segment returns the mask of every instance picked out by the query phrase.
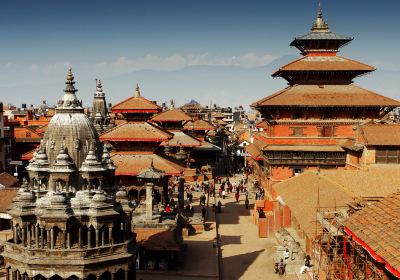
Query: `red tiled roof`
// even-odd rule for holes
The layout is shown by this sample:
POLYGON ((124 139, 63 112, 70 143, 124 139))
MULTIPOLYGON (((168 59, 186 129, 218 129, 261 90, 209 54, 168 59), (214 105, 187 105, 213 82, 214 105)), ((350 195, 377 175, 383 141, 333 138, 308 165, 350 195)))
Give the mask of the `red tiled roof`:
POLYGON ((400 106, 400 102, 367 90, 352 84, 347 85, 298 85, 290 86, 274 94, 264 98, 250 105, 254 108, 269 106, 343 106, 347 107, 351 106, 370 107, 377 107, 381 106, 396 107, 400 106))
POLYGON ((112 107, 112 111, 114 112, 123 113, 156 113, 161 112, 162 108, 156 104, 141 96, 138 97, 132 96, 118 103, 112 107))
POLYGON ((360 62, 337 56, 304 56, 287 64, 283 66, 278 70, 271 75, 274 77, 279 76, 282 72, 289 71, 355 71, 368 72, 376 70, 374 67, 364 64, 360 62))
POLYGON ((183 130, 204 130, 204 131, 208 130, 208 131, 217 129, 215 127, 215 126, 208 122, 204 120, 200 119, 200 120, 193 121, 189 121, 183 125, 183 130))
POLYGON ((257 160, 262 160, 264 159, 262 154, 262 150, 254 144, 250 144, 246 146, 245 149, 250 155, 253 159, 259 161, 257 160))
POLYGON ((396 193, 385 198, 380 201, 366 207, 355 213, 348 218, 345 223, 345 232, 352 235, 357 243, 364 247, 374 258, 380 262, 384 262, 386 267, 390 272, 398 277, 400 276, 400 233, 399 229, 400 225, 400 193, 396 193))
POLYGON ((100 136, 100 141, 131 141, 154 142, 160 142, 167 141, 173 137, 173 134, 159 127, 154 124, 146 122, 126 122, 106 132, 100 136))
POLYGON ((141 227, 134 227, 134 231, 136 234, 136 240, 138 244, 145 247, 149 250, 172 250, 176 251, 180 250, 179 244, 178 244, 176 236, 176 232, 177 231, 165 228, 141 227))
POLYGON ((0 185, 2 185, 7 188, 14 187, 18 187, 18 179, 11 175, 5 172, 1 172, 3 173, 0 173, 0 185))
POLYGON ((37 148, 33 149, 32 150, 25 153, 21 156, 21 160, 25 160, 25 161, 29 160, 33 158, 33 154, 35 153, 36 149, 37 148))
POLYGON ((193 147, 200 146, 202 142, 193 137, 188 135, 181 131, 169 131, 174 135, 172 139, 171 138, 168 142, 164 142, 159 145, 164 146, 168 146, 175 147, 179 146, 186 147, 193 147))
POLYGON ((29 127, 15 127, 14 132, 15 141, 18 142, 40 142, 41 138, 42 140, 42 135, 33 129, 29 127))
POLYGON ((377 146, 400 146, 400 125, 396 124, 373 124, 369 125, 360 126, 361 135, 366 145, 377 146))
POLYGON ((191 121, 192 119, 191 117, 182 110, 180 109, 171 109, 160 113, 156 115, 151 118, 152 121, 161 122, 182 122, 191 121))
POLYGON ((155 169, 165 172, 165 174, 170 176, 175 175, 180 175, 184 171, 185 167, 179 163, 169 159, 160 156, 156 154, 144 154, 124 152, 123 153, 117 152, 112 155, 111 157, 116 167, 116 175, 136 176, 146 169, 150 169, 152 161, 155 169))
POLYGON ((6 213, 11 205, 12 201, 16 195, 18 191, 18 188, 6 188, 4 189, 0 189, 0 213, 6 213))

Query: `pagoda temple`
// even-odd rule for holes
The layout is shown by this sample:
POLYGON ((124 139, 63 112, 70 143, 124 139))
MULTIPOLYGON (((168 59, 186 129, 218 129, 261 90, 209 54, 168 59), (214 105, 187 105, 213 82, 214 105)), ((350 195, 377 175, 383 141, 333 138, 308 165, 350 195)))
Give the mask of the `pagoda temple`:
POLYGON ((381 119, 396 107, 400 106, 399 102, 353 84, 353 79, 359 76, 374 71, 374 67, 338 55, 339 49, 352 41, 353 37, 343 36, 332 32, 323 17, 322 10, 319 6, 316 20, 312 25, 311 32, 303 36, 297 37, 290 44, 298 49, 303 56, 279 68, 272 76, 284 78, 289 83, 287 87, 250 105, 262 114, 264 122, 258 125, 263 129, 254 135, 256 141, 247 148, 251 156, 250 160, 257 171, 255 175, 267 190, 268 195, 273 199, 277 196, 272 186, 277 183, 308 170, 317 169, 353 169, 350 159, 359 157, 356 140, 360 125, 381 119), (353 145, 343 145, 349 141, 353 140, 353 145))
POLYGON ((135 279, 136 238, 131 229, 131 213, 126 191, 119 189, 114 183, 115 167, 106 148, 100 143, 96 129, 85 113, 81 102, 77 99, 74 76, 69 68, 63 98, 58 102, 56 113, 51 120, 40 144, 28 166, 29 182, 25 179, 13 201, 9 213, 12 218, 13 235, 5 242, 3 255, 5 259, 7 279, 99 279, 103 280, 118 279, 135 279))

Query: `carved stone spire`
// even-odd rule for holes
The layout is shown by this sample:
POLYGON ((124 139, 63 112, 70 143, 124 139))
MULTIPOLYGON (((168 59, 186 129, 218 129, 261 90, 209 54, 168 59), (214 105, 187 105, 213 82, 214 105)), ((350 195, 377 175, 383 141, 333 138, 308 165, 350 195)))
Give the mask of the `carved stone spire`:
POLYGON ((324 21, 323 16, 321 4, 319 1, 317 16, 317 18, 314 22, 311 29, 312 32, 330 32, 328 24, 324 21))
POLYGON ((139 85, 137 83, 136 89, 134 95, 135 98, 137 98, 141 96, 139 85))
POLYGON ((65 84, 66 84, 66 86, 64 90, 65 93, 62 99, 58 103, 57 109, 59 110, 66 109, 73 109, 77 108, 78 109, 82 109, 81 104, 81 103, 77 98, 75 94, 77 91, 74 86, 75 83, 74 78, 71 67, 68 70, 68 71, 65 84))
POLYGON ((100 79, 96 79, 96 88, 95 97, 103 97, 106 95, 103 93, 101 81, 100 79))

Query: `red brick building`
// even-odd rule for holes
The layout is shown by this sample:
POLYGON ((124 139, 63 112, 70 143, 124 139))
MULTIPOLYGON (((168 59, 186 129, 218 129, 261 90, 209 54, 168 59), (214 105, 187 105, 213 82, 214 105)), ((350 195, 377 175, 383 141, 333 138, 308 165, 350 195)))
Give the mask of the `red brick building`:
MULTIPOLYGON (((272 185, 308 170, 319 169, 339 169, 352 168, 347 156, 353 152, 342 145, 347 141, 354 140, 357 136, 359 126, 372 121, 381 119, 396 107, 400 106, 399 102, 355 85, 352 80, 361 75, 374 71, 374 67, 337 55, 339 49, 354 39, 331 32, 322 15, 323 11, 319 10, 317 18, 313 24, 310 33, 294 39, 290 45, 300 50, 302 57, 280 68, 271 75, 275 77, 282 77, 288 81, 288 87, 262 99, 252 104, 252 107, 261 113, 265 121, 261 125, 263 130, 253 136, 264 144, 249 148, 250 156, 256 150, 262 150, 264 159, 256 169, 262 172, 255 175, 262 179, 263 184, 271 198, 277 197, 272 185)), ((254 162, 261 162, 258 155, 254 162)), ((361 156, 356 152, 356 157, 361 156)))
POLYGON ((291 212, 288 206, 279 202, 279 191, 274 185, 309 170, 318 170, 359 169, 362 165, 382 161, 399 163, 400 143, 388 134, 385 135, 393 140, 382 140, 383 136, 375 137, 381 132, 392 129, 373 123, 380 120, 395 108, 400 106, 400 102, 375 93, 354 84, 353 79, 361 75, 374 71, 374 67, 337 55, 339 49, 354 39, 331 32, 320 10, 309 34, 295 38, 290 45, 300 50, 302 57, 278 69, 272 76, 286 79, 289 86, 250 105, 262 114, 264 121, 258 124, 260 131, 254 134, 254 142, 247 149, 255 177, 266 191, 266 201, 260 201, 255 205, 273 213, 275 222, 280 221, 274 228, 291 226, 291 212))

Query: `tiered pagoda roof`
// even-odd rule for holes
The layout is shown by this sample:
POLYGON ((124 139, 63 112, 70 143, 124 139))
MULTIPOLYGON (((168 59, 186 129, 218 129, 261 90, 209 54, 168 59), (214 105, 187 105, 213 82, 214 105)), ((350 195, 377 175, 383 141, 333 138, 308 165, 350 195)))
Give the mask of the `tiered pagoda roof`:
POLYGON ((151 118, 151 121, 163 123, 164 122, 183 122, 192 121, 192 118, 182 110, 181 109, 177 109, 173 108, 172 109, 165 111, 151 118))
POLYGON ((173 134, 161 128, 154 124, 147 122, 126 122, 108 131, 100 136, 100 141, 111 141, 118 142, 122 141, 151 142, 164 142, 169 140, 173 138, 173 134))
POLYGON ((216 127, 212 124, 204 120, 201 119, 193 121, 189 121, 183 125, 183 130, 189 130, 187 131, 196 130, 202 130, 207 131, 216 130, 216 127))
POLYGON ((300 106, 304 107, 323 106, 330 107, 339 106, 346 107, 350 106, 371 107, 395 107, 400 106, 400 102, 373 92, 352 84, 347 85, 298 85, 290 86, 272 95, 266 97, 250 105, 255 108, 270 106, 300 106))
POLYGON ((301 37, 297 37, 290 45, 295 46, 302 52, 303 57, 281 67, 271 75, 274 77, 281 77, 287 80, 290 86, 258 101, 250 105, 256 109, 279 106, 294 107, 298 106, 307 107, 332 107, 336 106, 347 107, 379 107, 392 108, 400 106, 400 102, 354 85, 352 80, 358 76, 375 70, 375 68, 360 62, 335 55, 341 47, 349 42, 354 38, 338 35, 330 31, 327 23, 324 21, 321 8, 319 7, 317 18, 314 23, 309 34, 301 37))
POLYGON ((161 146, 180 147, 194 147, 201 146, 201 141, 200 141, 193 137, 189 135, 188 135, 181 131, 169 131, 173 134, 173 138, 166 142, 161 143, 161 146))
POLYGON ((185 167, 181 164, 172 160, 150 152, 149 153, 137 152, 115 152, 111 157, 116 167, 117 167, 115 175, 131 176, 135 176, 139 175, 142 171, 151 168, 153 165, 155 169, 163 171, 167 176, 180 175, 184 171, 185 167))
POLYGON ((158 113, 162 111, 162 108, 155 103, 141 96, 139 86, 137 86, 134 95, 118 103, 112 107, 112 111, 116 113, 158 113))

